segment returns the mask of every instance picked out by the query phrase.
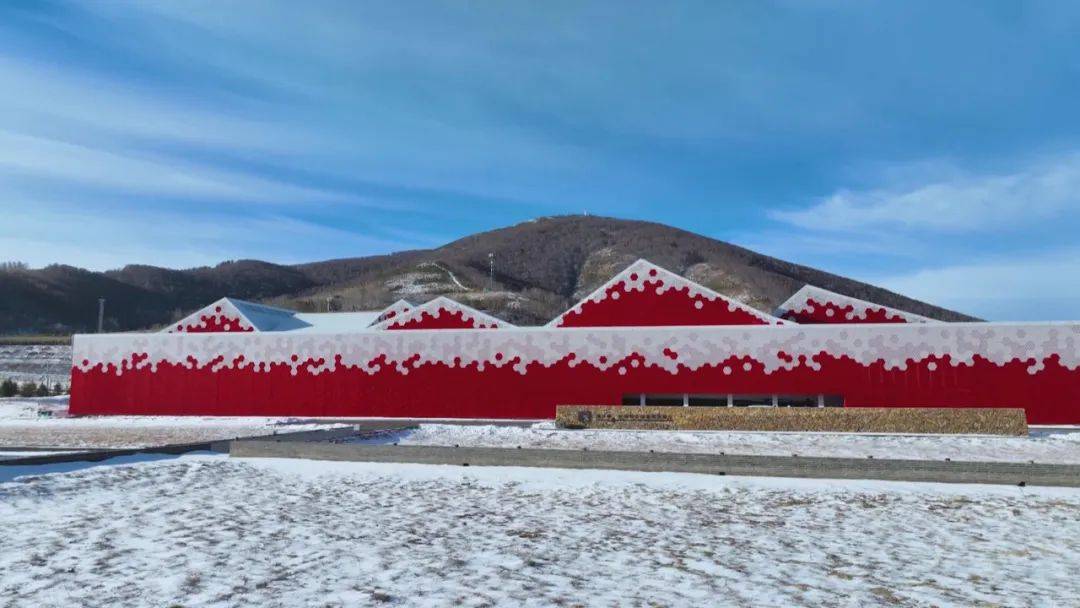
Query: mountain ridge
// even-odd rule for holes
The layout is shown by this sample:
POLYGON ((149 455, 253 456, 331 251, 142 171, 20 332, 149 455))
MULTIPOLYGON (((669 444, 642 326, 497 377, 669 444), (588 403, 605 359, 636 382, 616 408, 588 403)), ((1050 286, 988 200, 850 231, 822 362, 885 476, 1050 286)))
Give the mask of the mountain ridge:
POLYGON ((302 310, 376 310, 402 297, 420 302, 443 294, 516 324, 544 324, 635 260, 641 257, 768 313, 807 282, 832 291, 946 321, 975 320, 969 316, 906 297, 860 281, 767 256, 733 244, 658 223, 593 216, 553 216, 470 235, 436 248, 287 265, 254 260, 231 260, 214 266, 179 270, 134 264, 98 273, 60 264, 39 269, 11 268, 0 271, 0 293, 9 294, 0 301, 0 333, 92 331, 96 324, 96 298, 107 298, 106 329, 122 331, 163 325, 224 295, 302 310), (493 277, 491 271, 489 253, 494 255, 493 277))

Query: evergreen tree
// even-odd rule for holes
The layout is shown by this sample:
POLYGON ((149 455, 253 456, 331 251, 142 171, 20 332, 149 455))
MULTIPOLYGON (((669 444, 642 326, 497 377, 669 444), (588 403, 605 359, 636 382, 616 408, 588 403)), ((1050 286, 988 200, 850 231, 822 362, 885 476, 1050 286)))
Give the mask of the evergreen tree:
POLYGON ((43 382, 37 385, 35 392, 35 396, 40 397, 46 397, 50 394, 48 386, 43 382))
POLYGON ((19 392, 19 396, 26 398, 33 397, 37 390, 37 384, 33 382, 24 382, 20 387, 19 392))
POLYGON ((17 383, 10 379, 5 379, 0 385, 0 397, 13 397, 17 395, 19 388, 17 383))

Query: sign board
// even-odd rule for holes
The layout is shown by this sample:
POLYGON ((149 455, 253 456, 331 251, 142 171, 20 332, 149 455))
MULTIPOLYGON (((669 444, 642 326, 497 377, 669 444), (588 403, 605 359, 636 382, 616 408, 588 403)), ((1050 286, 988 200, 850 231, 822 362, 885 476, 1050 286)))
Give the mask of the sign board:
POLYGON ((777 408, 739 407, 619 406, 561 406, 557 407, 556 422, 559 427, 584 429, 704 430, 777 431, 880 433, 1027 435, 1028 431, 1024 410, 1020 408, 939 408, 781 407, 777 408))

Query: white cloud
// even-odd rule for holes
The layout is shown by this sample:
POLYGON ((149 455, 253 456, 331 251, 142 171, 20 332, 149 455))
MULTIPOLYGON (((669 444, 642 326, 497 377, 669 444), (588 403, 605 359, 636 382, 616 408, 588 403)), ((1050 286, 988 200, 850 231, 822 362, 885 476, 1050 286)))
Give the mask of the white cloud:
POLYGON ((1069 247, 1030 256, 1000 256, 986 261, 923 269, 908 273, 881 277, 873 282, 898 293, 994 320, 1075 320, 1080 318, 1080 247, 1069 247))
POLYGON ((770 216, 789 225, 779 235, 768 253, 819 266, 828 259, 831 271, 853 275, 910 297, 991 320, 1080 319, 1080 252, 1068 227, 1076 225, 1076 210, 1080 208, 1080 152, 1044 158, 1012 173, 976 174, 963 173, 947 162, 935 161, 878 168, 870 173, 886 185, 862 190, 841 190, 801 211, 772 211, 770 216), (881 270, 881 263, 888 263, 891 269, 881 270))
POLYGON ((978 230, 1006 228, 1043 221, 1080 206, 1080 154, 1070 154, 1037 163, 1019 172, 1001 175, 964 175, 905 189, 841 190, 807 209, 769 212, 772 218, 803 228, 830 231, 852 231, 875 227, 897 226, 909 229, 948 232, 969 232, 978 230))
MULTIPOLYGON (((880 230, 864 231, 839 238, 835 235, 816 232, 771 229, 737 233, 727 240, 752 250, 781 259, 811 265, 827 265, 829 260, 840 260, 849 261, 854 258, 875 258, 886 257, 915 258, 920 245, 918 241, 907 235, 902 235, 880 230)), ((715 238, 725 239, 722 235, 715 238)))

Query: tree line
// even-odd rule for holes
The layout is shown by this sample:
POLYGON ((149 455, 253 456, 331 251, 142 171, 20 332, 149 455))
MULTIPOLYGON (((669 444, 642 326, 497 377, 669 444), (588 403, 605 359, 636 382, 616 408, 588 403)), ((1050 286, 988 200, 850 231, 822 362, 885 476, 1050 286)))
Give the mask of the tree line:
POLYGON ((29 270, 29 266, 25 262, 17 261, 4 261, 0 263, 0 272, 23 272, 29 270))
POLYGON ((20 384, 11 379, 5 379, 0 384, 0 397, 13 397, 17 396, 26 398, 33 397, 43 397, 66 394, 68 390, 58 382, 51 388, 45 383, 25 382, 20 384))

